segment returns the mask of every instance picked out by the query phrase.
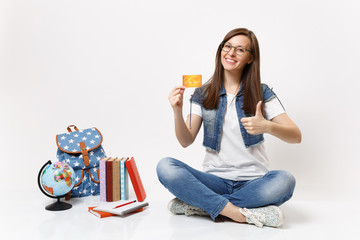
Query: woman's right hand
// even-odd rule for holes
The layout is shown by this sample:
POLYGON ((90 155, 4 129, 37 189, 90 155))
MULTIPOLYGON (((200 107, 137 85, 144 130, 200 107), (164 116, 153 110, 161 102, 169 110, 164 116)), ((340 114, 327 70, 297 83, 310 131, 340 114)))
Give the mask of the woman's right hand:
POLYGON ((183 95, 186 88, 187 87, 181 86, 177 86, 173 88, 168 97, 170 103, 174 111, 182 111, 183 101, 183 95))

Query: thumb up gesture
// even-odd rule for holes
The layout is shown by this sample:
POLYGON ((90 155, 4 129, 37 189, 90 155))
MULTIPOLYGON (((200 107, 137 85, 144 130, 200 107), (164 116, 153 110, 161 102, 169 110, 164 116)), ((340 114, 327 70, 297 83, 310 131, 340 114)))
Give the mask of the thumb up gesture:
POLYGON ((241 121, 247 132, 252 135, 261 134, 265 133, 267 129, 268 123, 268 122, 264 117, 262 114, 261 109, 261 107, 262 101, 260 101, 257 103, 255 116, 251 117, 246 117, 241 119, 241 121))

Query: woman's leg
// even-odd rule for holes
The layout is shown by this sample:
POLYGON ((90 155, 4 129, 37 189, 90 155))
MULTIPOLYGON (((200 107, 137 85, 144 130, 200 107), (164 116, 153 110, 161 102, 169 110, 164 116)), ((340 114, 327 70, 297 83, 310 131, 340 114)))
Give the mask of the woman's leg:
MULTIPOLYGON (((290 199, 293 193, 295 185, 295 178, 290 173, 283 171, 270 171, 262 177, 257 179, 245 182, 238 182, 238 191, 235 184, 233 194, 224 194, 223 196, 230 200, 220 213, 220 214, 228 217, 238 222, 243 222, 247 221, 245 216, 240 212, 240 208, 255 208, 247 214, 255 214, 253 212, 262 211, 258 207, 273 205, 278 206, 290 199)), ((261 222, 259 226, 264 224, 269 226, 276 227, 280 226, 284 220, 280 211, 273 207, 266 210, 269 216, 261 222)), ((246 212, 245 210, 241 210, 246 212)))
POLYGON ((160 182, 174 195, 181 200, 187 203, 200 208, 207 212, 214 220, 229 201, 221 195, 229 193, 226 182, 222 179, 214 175, 196 170, 182 162, 172 158, 165 158, 160 160, 157 166, 157 172, 160 182))
POLYGON ((279 171, 270 171, 262 177, 249 181, 244 184, 239 183, 238 189, 234 189, 234 192, 231 194, 226 194, 222 196, 227 198, 230 202, 236 206, 244 208, 254 208, 271 205, 279 206, 291 198, 294 190, 296 181, 294 177, 289 173, 285 171, 277 170, 279 171))

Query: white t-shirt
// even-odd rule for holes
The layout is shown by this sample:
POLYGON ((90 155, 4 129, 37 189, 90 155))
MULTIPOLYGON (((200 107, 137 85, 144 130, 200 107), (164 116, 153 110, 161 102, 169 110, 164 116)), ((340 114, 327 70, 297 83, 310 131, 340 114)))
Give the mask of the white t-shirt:
MULTIPOLYGON (((265 147, 263 142, 257 145, 247 148, 245 147, 240 130, 240 128, 236 111, 235 100, 232 101, 235 95, 227 94, 227 104, 228 104, 223 124, 220 149, 219 153, 210 150, 206 150, 206 154, 203 163, 203 170, 222 178, 236 181, 251 180, 262 176, 269 171, 269 161, 265 151, 265 147)), ((265 119, 269 120, 285 112, 279 100, 276 97, 265 103, 264 109, 265 119)), ((201 107, 197 103, 192 103, 192 113, 202 117, 201 107)))

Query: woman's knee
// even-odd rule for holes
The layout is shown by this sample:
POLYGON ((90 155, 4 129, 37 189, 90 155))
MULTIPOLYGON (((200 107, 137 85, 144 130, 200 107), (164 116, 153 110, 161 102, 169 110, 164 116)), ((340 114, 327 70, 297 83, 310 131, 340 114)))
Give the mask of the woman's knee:
POLYGON ((269 172, 272 176, 273 180, 275 181, 275 185, 279 186, 279 187, 287 190, 292 192, 294 190, 296 182, 295 177, 290 173, 286 171, 282 170, 277 170, 269 172))
POLYGON ((279 170, 275 171, 272 171, 267 174, 270 178, 270 185, 266 185, 266 189, 263 189, 263 195, 264 199, 266 199, 271 202, 273 202, 279 205, 288 200, 292 197, 296 182, 295 177, 290 173, 286 171, 279 170))
POLYGON ((165 172, 166 172, 166 170, 168 167, 170 160, 170 158, 166 157, 167 158, 162 158, 158 163, 156 167, 156 169, 158 176, 165 172))
POLYGON ((179 161, 170 157, 168 157, 161 159, 158 163, 156 169, 158 177, 160 180, 161 181, 167 179, 173 178, 175 176, 174 172, 175 170, 174 166, 176 166, 176 162, 179 161))
POLYGON ((296 180, 294 176, 290 173, 286 171, 281 170, 279 173, 278 177, 279 177, 281 182, 287 187, 288 191, 290 191, 292 193, 294 189, 296 184, 296 180))
POLYGON ((286 171, 280 170, 278 171, 277 172, 276 180, 277 184, 277 191, 279 199, 279 204, 281 204, 286 201, 290 199, 292 196, 295 188, 296 182, 296 180, 294 176, 290 173, 286 171))

